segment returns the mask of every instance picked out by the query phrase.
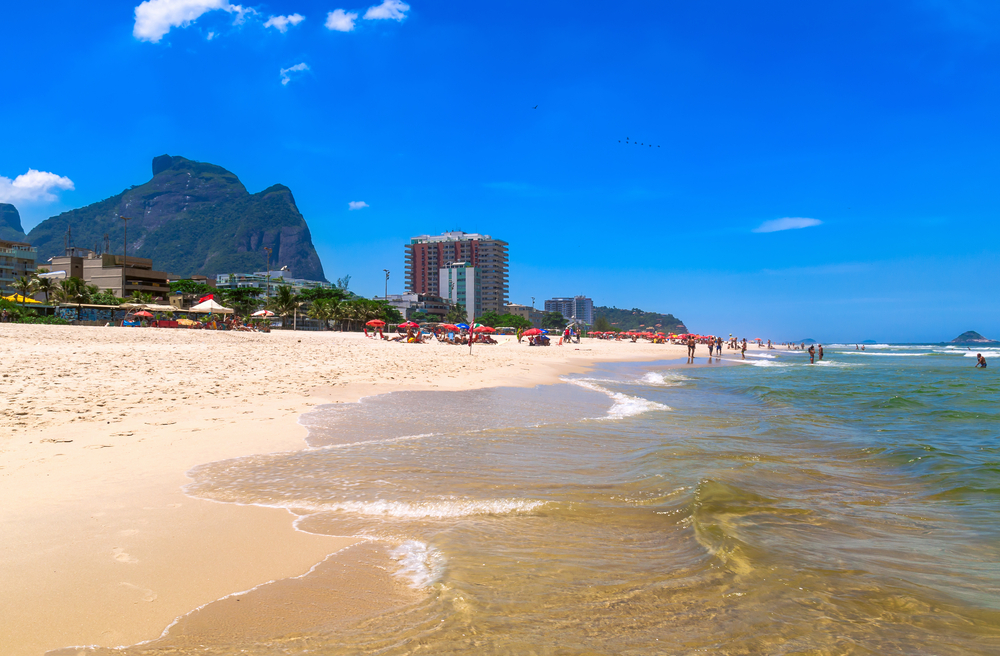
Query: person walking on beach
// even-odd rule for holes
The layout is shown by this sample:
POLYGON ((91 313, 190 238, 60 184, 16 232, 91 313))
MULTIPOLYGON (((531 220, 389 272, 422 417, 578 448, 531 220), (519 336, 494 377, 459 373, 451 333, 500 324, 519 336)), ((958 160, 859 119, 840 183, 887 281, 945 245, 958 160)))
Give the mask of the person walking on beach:
POLYGON ((981 353, 977 355, 977 364, 974 366, 977 368, 986 368, 987 366, 986 360, 981 353))
POLYGON ((693 336, 689 336, 687 341, 688 355, 689 358, 693 358, 695 354, 695 340, 693 336))
POLYGON ((716 346, 716 355, 717 357, 721 356, 722 344, 722 340, 721 336, 717 337, 715 342, 716 346))
POLYGON ((824 355, 824 350, 822 345, 820 344, 818 347, 818 360, 822 362, 824 355))
POLYGON ((815 362, 815 348, 813 345, 809 345, 808 351, 810 358, 810 364, 814 364, 815 362))

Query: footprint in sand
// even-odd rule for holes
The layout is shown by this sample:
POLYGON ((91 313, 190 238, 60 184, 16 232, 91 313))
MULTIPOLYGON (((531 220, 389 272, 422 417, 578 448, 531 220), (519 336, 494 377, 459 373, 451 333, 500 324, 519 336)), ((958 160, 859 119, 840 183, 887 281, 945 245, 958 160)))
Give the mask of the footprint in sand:
POLYGON ((127 582, 121 582, 121 585, 137 591, 142 594, 141 601, 152 602, 157 599, 157 594, 151 590, 143 588, 127 582))
POLYGON ((114 548, 112 551, 113 557, 116 561, 124 563, 135 563, 140 562, 128 554, 124 549, 120 548, 114 548))

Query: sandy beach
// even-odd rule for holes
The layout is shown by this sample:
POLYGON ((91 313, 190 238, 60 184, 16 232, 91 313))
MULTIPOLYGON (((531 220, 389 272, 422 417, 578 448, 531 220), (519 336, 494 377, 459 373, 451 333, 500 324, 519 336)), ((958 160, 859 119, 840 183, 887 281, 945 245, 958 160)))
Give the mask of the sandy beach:
MULTIPOLYGON (((316 404, 352 402, 369 395, 401 390, 450 390, 494 386, 529 386, 555 382, 563 375, 599 362, 682 358, 686 347, 584 339, 581 344, 535 348, 501 337, 501 344, 468 348, 440 344, 410 345, 371 340, 358 333, 284 331, 269 334, 4 324, 0 326, 0 353, 6 365, 0 379, 0 512, 4 538, 0 546, 0 640, 4 654, 26 655, 69 646, 96 645, 115 647, 157 638, 172 621, 200 606, 267 582, 301 576, 356 540, 307 534, 293 528, 290 514, 284 510, 214 503, 185 496, 186 472, 199 464, 240 456, 302 449, 306 430, 296 420, 316 404)), ((335 581, 341 593, 332 600, 345 616, 362 614, 391 590, 376 581, 376 573, 357 567, 335 581)))

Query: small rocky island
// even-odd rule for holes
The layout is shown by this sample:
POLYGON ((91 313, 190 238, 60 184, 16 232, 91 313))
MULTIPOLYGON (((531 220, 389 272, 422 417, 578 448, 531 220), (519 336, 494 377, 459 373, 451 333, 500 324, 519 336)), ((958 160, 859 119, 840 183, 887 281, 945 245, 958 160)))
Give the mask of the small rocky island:
POLYGON ((966 331, 951 341, 951 343, 958 344, 1000 344, 998 341, 987 338, 975 331, 966 331))

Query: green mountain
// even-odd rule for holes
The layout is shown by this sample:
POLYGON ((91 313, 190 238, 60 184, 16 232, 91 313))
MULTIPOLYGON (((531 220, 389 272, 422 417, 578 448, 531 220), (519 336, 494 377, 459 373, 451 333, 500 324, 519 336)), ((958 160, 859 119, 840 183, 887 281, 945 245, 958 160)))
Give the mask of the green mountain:
POLYGON ((0 203, 0 240, 19 241, 23 242, 25 238, 18 210, 14 205, 4 203, 0 203))
POLYGON ((291 191, 283 185, 275 185, 251 195, 234 174, 221 167, 176 156, 163 155, 153 159, 151 180, 105 200, 49 218, 31 230, 26 239, 38 249, 39 264, 64 252, 67 230, 71 228, 72 246, 102 250, 105 238, 109 239, 111 253, 121 253, 125 236, 125 223, 120 217, 130 217, 127 227, 127 251, 129 255, 153 259, 153 268, 182 276, 261 271, 268 265, 264 247, 272 248, 270 260, 272 271, 287 266, 293 277, 315 280, 326 280, 307 225, 295 204, 291 191))
POLYGON ((994 340, 989 339, 974 331, 966 331, 951 341, 954 343, 999 343, 994 340))
POLYGON ((682 333, 689 332, 682 322, 671 314, 664 314, 649 312, 636 308, 630 310, 613 307, 599 306, 593 309, 595 323, 600 316, 607 319, 613 330, 624 331, 634 330, 671 332, 682 333))

